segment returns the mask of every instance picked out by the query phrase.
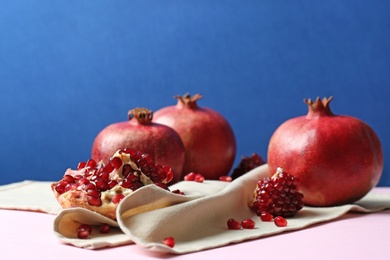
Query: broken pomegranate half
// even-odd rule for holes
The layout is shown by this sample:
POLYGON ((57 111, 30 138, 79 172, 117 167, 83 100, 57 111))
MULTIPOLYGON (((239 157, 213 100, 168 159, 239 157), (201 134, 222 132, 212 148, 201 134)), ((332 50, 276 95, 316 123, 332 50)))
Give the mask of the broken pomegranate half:
POLYGON ((168 166, 162 166, 154 163, 149 155, 135 150, 126 148, 117 151, 109 160, 106 164, 102 162, 98 163, 91 159, 86 162, 81 162, 76 169, 67 169, 62 179, 52 184, 51 187, 57 200, 63 208, 67 208, 82 207, 94 211, 114 220, 116 219, 116 209, 119 202, 126 196, 145 185, 154 184, 160 187, 168 190, 167 184, 172 180, 173 176, 172 169, 168 166))

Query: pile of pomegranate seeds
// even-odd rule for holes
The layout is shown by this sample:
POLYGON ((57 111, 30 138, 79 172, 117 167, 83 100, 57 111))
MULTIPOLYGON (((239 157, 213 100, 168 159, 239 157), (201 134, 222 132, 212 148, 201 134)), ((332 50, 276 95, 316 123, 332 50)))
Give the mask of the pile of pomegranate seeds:
POLYGON ((269 216, 262 216, 262 214, 267 213, 273 216, 292 217, 303 207, 303 194, 298 191, 299 179, 283 171, 283 168, 278 168, 277 172, 270 178, 268 177, 263 179, 258 182, 254 195, 254 199, 252 203, 252 208, 256 213, 263 218, 269 218, 269 216))
POLYGON ((162 188, 169 190, 167 184, 173 177, 172 169, 168 166, 163 166, 155 164, 149 155, 132 149, 123 149, 116 152, 106 164, 97 162, 91 159, 86 162, 80 162, 76 170, 68 169, 61 180, 53 184, 52 189, 56 194, 57 200, 63 194, 69 192, 73 193, 72 197, 79 200, 84 199, 91 206, 99 207, 106 203, 118 204, 125 196, 145 185, 154 184, 162 188))
POLYGON ((250 157, 244 156, 242 157, 240 162, 238 166, 237 167, 233 169, 233 171, 231 175, 232 179, 235 179, 243 175, 253 169, 261 165, 265 164, 265 163, 261 156, 256 153, 253 153, 250 157))
POLYGON ((173 248, 175 245, 175 241, 173 237, 167 237, 163 239, 163 243, 169 247, 173 248))

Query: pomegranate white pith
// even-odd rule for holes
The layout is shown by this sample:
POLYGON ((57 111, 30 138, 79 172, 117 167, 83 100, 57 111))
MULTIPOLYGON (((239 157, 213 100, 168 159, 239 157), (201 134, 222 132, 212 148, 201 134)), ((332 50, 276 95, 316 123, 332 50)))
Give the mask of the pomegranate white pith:
POLYGON ((116 219, 116 209, 119 202, 126 196, 138 189, 146 185, 155 184, 162 188, 168 189, 167 184, 172 180, 173 174, 170 167, 158 165, 153 162, 149 155, 130 149, 119 150, 112 156, 107 164, 97 163, 93 160, 90 160, 85 163, 80 163, 76 170, 71 169, 67 169, 62 179, 51 186, 57 200, 63 208, 67 208, 82 207, 99 213, 112 219, 116 219))

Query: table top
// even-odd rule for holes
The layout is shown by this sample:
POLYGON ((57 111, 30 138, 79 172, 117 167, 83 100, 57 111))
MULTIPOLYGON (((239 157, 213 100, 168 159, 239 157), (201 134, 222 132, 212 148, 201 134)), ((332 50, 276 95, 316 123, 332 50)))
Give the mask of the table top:
MULTIPOLYGON (((53 234, 53 222, 55 215, 36 212, 13 210, 0 210, 1 218, 1 242, 0 259, 18 259, 39 257, 41 259, 71 259, 75 257, 83 259, 117 259, 121 257, 140 259, 200 259, 210 257, 218 259, 238 259, 243 256, 247 259, 256 259, 272 257, 272 259, 365 259, 369 257, 373 259, 390 259, 390 250, 389 246, 390 236, 390 210, 367 214, 363 213, 348 213, 333 221, 314 225, 304 229, 280 234, 204 251, 181 255, 174 255, 150 252, 134 244, 111 248, 95 250, 83 249, 61 243, 53 234)), ((390 193, 390 187, 375 188, 379 192, 390 193)))

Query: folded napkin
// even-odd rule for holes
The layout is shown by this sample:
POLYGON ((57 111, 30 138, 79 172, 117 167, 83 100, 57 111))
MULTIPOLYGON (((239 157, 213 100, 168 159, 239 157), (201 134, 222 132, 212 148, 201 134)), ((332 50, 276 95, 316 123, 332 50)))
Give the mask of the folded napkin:
POLYGON ((259 167, 230 183, 215 181, 207 181, 203 183, 189 182, 180 182, 172 186, 171 190, 178 188, 186 194, 185 196, 172 193, 152 185, 144 187, 124 198, 118 206, 116 223, 98 214, 82 209, 72 209, 64 210, 55 218, 54 231, 60 240, 73 245, 92 249, 132 242, 152 251, 166 252, 181 254, 213 248, 288 231, 301 229, 314 224, 335 219, 350 211, 366 213, 379 211, 390 208, 390 194, 369 193, 366 197, 354 204, 335 207, 305 207, 292 218, 288 218, 288 225, 284 227, 278 227, 272 222, 262 222, 257 215, 249 209, 248 202, 252 200, 253 193, 258 180, 268 175, 268 166, 264 165, 259 167), (100 235, 96 233, 89 239, 75 239, 75 227, 69 224, 69 222, 94 224, 109 223, 113 225, 115 230, 114 234, 100 235), (229 230, 226 226, 227 220, 232 217, 241 220, 250 218, 256 222, 255 229, 229 230), (165 245, 161 241, 166 237, 173 237, 176 243, 173 249, 165 245), (123 232, 121 237, 119 231, 123 232))
POLYGON ((268 165, 263 165, 251 171, 230 183, 219 181, 206 181, 202 183, 184 181, 171 185, 170 190, 179 189, 187 195, 175 194, 153 185, 143 187, 123 199, 117 208, 117 222, 94 212, 80 208, 66 209, 62 210, 55 199, 50 187, 51 182, 41 182, 27 181, 0 187, 0 208, 40 211, 52 214, 57 214, 53 223, 54 233, 63 243, 89 249, 96 249, 134 243, 149 250, 177 254, 181 254, 218 247, 288 231, 301 229, 314 224, 335 219, 348 212, 358 212, 365 213, 381 211, 390 208, 390 194, 383 194, 371 192, 359 201, 353 204, 334 207, 305 207, 292 218, 288 218, 288 225, 284 227, 278 227, 272 222, 263 222, 248 208, 248 202, 252 200, 253 193, 258 180, 268 175, 268 165), (255 221, 256 225, 254 229, 229 230, 226 226, 226 222, 230 217, 239 220, 250 218, 255 221), (76 239, 76 228, 80 223, 94 225, 94 230, 88 239, 76 239), (101 223, 108 223, 112 228, 109 234, 100 234, 97 230, 101 223), (166 237, 174 237, 176 243, 173 249, 165 245, 161 241, 166 237))

